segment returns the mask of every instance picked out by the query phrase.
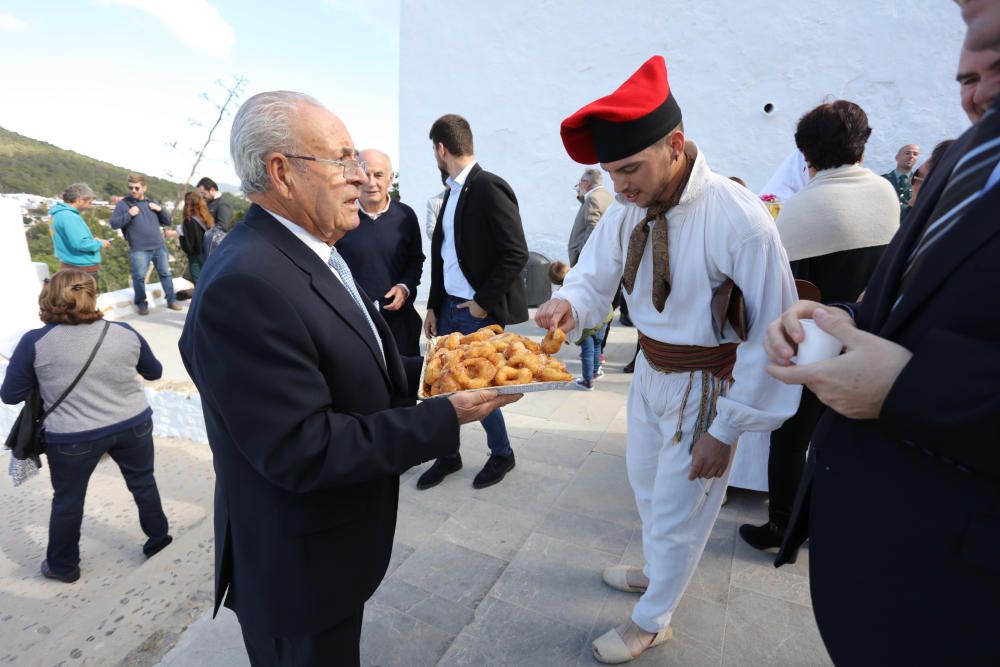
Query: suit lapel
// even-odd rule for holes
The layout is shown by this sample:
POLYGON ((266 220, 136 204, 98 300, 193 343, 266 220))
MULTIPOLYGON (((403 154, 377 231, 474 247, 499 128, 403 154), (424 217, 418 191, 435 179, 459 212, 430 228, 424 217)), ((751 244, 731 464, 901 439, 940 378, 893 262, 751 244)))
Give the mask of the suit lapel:
POLYGON ((464 183, 461 191, 461 195, 457 203, 454 220, 455 241, 456 255, 459 251, 464 225, 464 218, 463 218, 467 196, 469 190, 472 182, 481 169, 477 162, 471 169, 464 183))
POLYGON ((312 288, 351 329, 358 335, 375 359, 387 382, 391 383, 391 379, 376 343, 372 338, 372 333, 363 315, 347 290, 333 274, 330 268, 317 255, 263 209, 253 204, 247 214, 245 223, 266 237, 299 268, 310 276, 312 288))
POLYGON ((907 291, 897 307, 892 310, 880 334, 888 338, 937 288, 951 274, 962 261, 988 241, 991 237, 1000 232, 995 213, 1000 205, 1000 188, 993 187, 968 209, 954 227, 930 248, 918 271, 914 272, 907 291))
MULTIPOLYGON (((899 294, 899 283, 911 250, 923 231, 947 184, 949 175, 957 162, 965 152, 967 144, 971 137, 971 130, 960 137, 936 166, 929 181, 922 187, 916 207, 910 211, 883 259, 888 265, 882 277, 881 284, 871 293, 866 292, 865 301, 874 296, 872 325, 870 331, 880 331, 890 318, 896 319, 893 309, 899 294)), ((874 277, 880 274, 876 271, 874 277)))

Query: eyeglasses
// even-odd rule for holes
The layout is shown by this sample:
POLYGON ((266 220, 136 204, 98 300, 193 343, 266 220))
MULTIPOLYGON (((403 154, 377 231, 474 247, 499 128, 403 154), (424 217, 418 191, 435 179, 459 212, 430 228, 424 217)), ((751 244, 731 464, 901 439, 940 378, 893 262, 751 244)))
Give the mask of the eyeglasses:
POLYGON ((336 165, 342 167, 342 178, 357 178, 362 177, 367 178, 367 173, 368 165, 363 161, 353 159, 337 160, 326 159, 309 156, 304 156, 285 154, 287 158, 311 161, 319 163, 336 165))

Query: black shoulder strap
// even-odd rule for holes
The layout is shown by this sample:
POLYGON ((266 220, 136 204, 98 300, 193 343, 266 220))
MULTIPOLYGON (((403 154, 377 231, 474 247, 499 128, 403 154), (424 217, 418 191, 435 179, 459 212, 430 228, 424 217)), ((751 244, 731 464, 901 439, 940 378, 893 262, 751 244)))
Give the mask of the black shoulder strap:
POLYGON ((38 423, 44 422, 45 418, 59 406, 75 387, 88 369, 94 359, 106 336, 110 323, 105 320, 103 329, 97 342, 85 364, 74 380, 58 399, 44 412, 38 423))

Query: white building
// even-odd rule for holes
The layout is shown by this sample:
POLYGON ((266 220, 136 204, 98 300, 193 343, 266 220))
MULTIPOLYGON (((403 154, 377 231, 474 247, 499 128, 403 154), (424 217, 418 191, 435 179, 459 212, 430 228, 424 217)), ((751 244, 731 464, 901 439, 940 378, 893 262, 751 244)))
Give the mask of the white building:
POLYGON ((898 146, 916 141, 927 156, 938 141, 958 136, 969 124, 960 108, 955 70, 965 28, 954 2, 916 0, 907 3, 843 0, 834 3, 721 0, 714 2, 627 0, 618 3, 534 2, 519 0, 493 5, 425 0, 401 0, 399 98, 401 195, 422 217, 426 200, 442 189, 427 134, 435 118, 457 112, 470 120, 480 164, 509 181, 518 197, 530 247, 553 257, 566 257, 566 242, 577 205, 572 188, 583 168, 567 158, 559 137, 559 122, 579 107, 614 90, 652 54, 666 57, 672 89, 683 111, 687 134, 698 143, 716 172, 743 177, 756 192, 794 147, 793 132, 799 116, 827 98, 846 98, 863 106, 873 129, 865 163, 879 174, 891 169, 898 146))

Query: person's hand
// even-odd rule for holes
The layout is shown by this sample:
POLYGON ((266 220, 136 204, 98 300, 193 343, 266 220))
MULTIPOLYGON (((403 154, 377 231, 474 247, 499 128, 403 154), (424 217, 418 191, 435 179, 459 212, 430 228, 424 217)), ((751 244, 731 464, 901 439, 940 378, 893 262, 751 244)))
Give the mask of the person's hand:
POLYGON ((138 206, 134 205, 128 209, 128 212, 130 216, 134 217, 138 215, 140 211, 138 206))
POLYGON ((488 315, 487 311, 481 307, 473 300, 469 300, 462 303, 458 304, 458 308, 466 308, 472 316, 478 319, 485 319, 488 315))
POLYGON ((384 298, 393 298, 392 302, 385 305, 383 309, 390 311, 395 311, 400 309, 404 304, 408 296, 405 288, 401 285, 397 284, 390 289, 384 296, 384 298))
POLYGON ((110 247, 111 243, 110 241, 103 239, 96 239, 99 240, 102 245, 102 250, 107 248, 110 247))
POLYGON ((171 229, 167 229, 164 231, 164 235, 168 238, 176 238, 180 235, 179 234, 176 230, 171 229))
POLYGON ((557 328, 567 332, 572 330, 577 326, 573 317, 571 303, 565 299, 555 298, 543 303, 536 312, 535 321, 538 326, 544 329, 553 330, 557 328))
POLYGON ((722 476, 728 467, 732 453, 732 448, 708 433, 704 433, 692 447, 692 462, 689 474, 689 480, 694 480, 698 478, 717 478, 722 476))
POLYGON ((796 354, 798 344, 804 340, 805 334, 799 322, 800 319, 814 319, 817 312, 828 314, 831 318, 844 320, 853 326, 853 321, 848 313, 842 309, 827 307, 817 302, 801 300, 794 304, 768 326, 764 344, 769 363, 781 366, 791 366, 791 358, 796 354))
POLYGON ((844 346, 845 352, 838 357, 802 366, 788 366, 772 363, 767 369, 769 374, 787 384, 804 384, 826 405, 843 416, 854 419, 873 419, 879 416, 886 396, 912 355, 907 349, 888 340, 857 329, 850 317, 831 315, 824 309, 815 311, 813 318, 819 328, 837 338, 844 346))
POLYGON ((159 205, 153 202, 149 203, 149 207, 152 211, 157 212, 161 211, 162 207, 159 205))
POLYGON ((436 315, 433 310, 428 309, 424 321, 424 333, 426 338, 431 339, 437 335, 436 315))
POLYGON ((508 394, 500 395, 494 390, 479 390, 481 391, 455 393, 447 397, 455 409, 459 424, 463 424, 480 421, 490 414, 493 410, 522 399, 523 394, 508 394))

